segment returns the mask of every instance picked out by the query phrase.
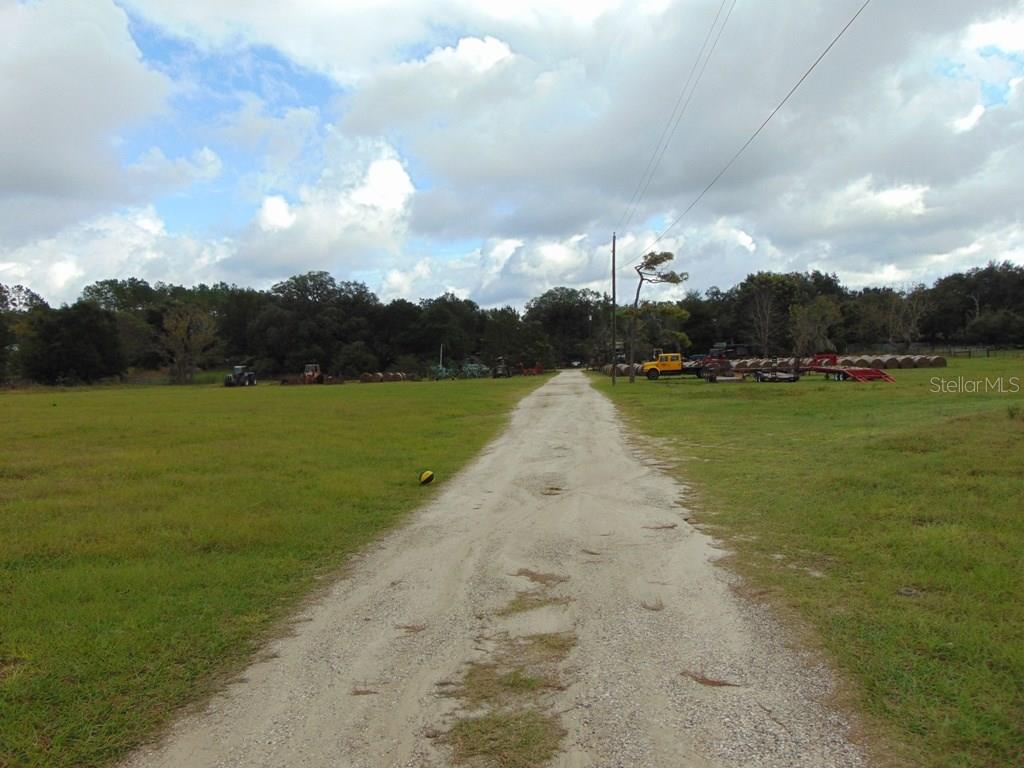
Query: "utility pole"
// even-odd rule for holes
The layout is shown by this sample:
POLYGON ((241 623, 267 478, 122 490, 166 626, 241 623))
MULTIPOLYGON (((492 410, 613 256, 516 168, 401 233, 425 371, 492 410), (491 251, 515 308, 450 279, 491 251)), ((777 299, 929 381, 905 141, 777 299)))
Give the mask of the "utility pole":
POLYGON ((616 368, 617 364, 616 355, 616 313, 617 307, 616 284, 616 233, 613 232, 612 247, 612 306, 611 329, 612 364, 611 379, 614 387, 616 383, 616 368))

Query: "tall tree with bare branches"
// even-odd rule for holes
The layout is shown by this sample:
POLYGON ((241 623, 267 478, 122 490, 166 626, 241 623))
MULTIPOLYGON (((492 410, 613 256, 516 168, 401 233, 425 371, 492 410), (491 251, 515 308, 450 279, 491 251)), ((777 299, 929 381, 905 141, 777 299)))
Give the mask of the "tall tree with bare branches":
POLYGON ((670 252, 662 252, 656 253, 652 251, 644 256, 640 263, 634 268, 639 278, 630 317, 629 332, 629 354, 628 358, 630 383, 635 383, 635 338, 636 322, 639 311, 640 294, 644 283, 658 284, 660 283, 679 284, 688 278, 687 274, 661 268, 673 259, 675 255, 670 252))

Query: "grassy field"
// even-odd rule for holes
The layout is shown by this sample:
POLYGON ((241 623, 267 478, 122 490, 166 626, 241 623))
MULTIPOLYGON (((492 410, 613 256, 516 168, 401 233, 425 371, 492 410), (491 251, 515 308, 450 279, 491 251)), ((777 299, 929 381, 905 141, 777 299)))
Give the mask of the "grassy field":
POLYGON ((544 378, 508 380, 315 387, 155 387, 33 391, 0 395, 0 421, 4 426, 0 454, 0 766, 93 766, 111 763, 166 722, 176 707, 201 697, 248 658, 319 576, 339 567, 347 555, 427 499, 501 428, 515 402, 544 378), (416 477, 426 467, 438 474, 434 486, 419 487, 416 477))
POLYGON ((593 379, 641 432, 654 438, 677 463, 677 473, 695 488, 697 516, 739 553, 735 566, 782 604, 795 608, 810 622, 851 682, 854 696, 894 751, 887 752, 896 764, 949 768, 1024 766, 1024 393, 964 392, 975 381, 1003 377, 1004 388, 1011 390, 1016 376, 1024 389, 1024 358, 954 360, 950 368, 894 371, 897 384, 856 384, 807 379, 796 384, 708 384, 695 380, 621 383, 613 390, 607 377, 593 379), (947 381, 961 392, 939 392, 934 376, 947 381))

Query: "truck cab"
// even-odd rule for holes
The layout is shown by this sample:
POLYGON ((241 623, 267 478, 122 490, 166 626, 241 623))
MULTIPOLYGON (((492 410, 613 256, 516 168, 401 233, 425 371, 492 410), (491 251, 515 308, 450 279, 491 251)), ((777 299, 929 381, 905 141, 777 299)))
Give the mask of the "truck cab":
POLYGON ((659 350, 655 350, 655 354, 652 360, 643 363, 641 371, 648 379, 653 380, 665 375, 682 375, 684 371, 683 365, 684 361, 683 356, 679 353, 664 353, 659 350))

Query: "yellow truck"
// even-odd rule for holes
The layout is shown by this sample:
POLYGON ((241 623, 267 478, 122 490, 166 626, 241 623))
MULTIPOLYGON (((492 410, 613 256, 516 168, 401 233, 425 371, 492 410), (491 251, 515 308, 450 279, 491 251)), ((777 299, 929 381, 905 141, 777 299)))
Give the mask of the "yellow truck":
POLYGON ((664 353, 656 349, 652 361, 643 362, 641 372, 650 380, 655 380, 662 376, 681 375, 689 370, 684 370, 684 357, 679 353, 664 353))

